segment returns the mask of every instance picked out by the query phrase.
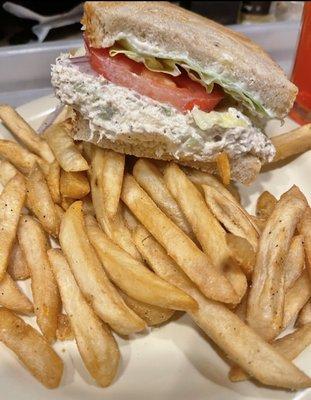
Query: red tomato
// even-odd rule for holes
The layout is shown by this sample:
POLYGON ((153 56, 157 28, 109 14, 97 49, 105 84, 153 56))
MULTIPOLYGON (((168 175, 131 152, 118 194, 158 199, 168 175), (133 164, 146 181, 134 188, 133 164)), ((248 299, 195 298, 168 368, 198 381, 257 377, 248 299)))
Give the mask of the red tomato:
POLYGON ((197 82, 190 79, 185 72, 180 76, 175 78, 163 73, 153 72, 149 71, 142 63, 138 63, 128 58, 124 54, 119 54, 113 57, 109 57, 109 49, 99 49, 88 47, 91 66, 97 72, 113 83, 133 90, 141 94, 163 103, 168 103, 174 107, 181 111, 191 110, 195 105, 205 111, 211 111, 219 102, 223 97, 223 93, 220 88, 215 88, 211 94, 207 93, 204 87, 197 82))

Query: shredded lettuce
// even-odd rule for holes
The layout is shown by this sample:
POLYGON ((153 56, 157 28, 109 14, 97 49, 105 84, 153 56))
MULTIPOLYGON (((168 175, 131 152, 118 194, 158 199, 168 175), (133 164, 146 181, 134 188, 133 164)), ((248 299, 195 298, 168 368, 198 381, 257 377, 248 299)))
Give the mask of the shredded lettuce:
POLYGON ((190 78, 204 85, 209 94, 213 89, 215 83, 222 87, 224 91, 236 100, 243 103, 243 105, 253 113, 261 115, 263 117, 272 117, 271 112, 267 109, 247 91, 243 89, 220 74, 215 73, 214 71, 204 72, 195 66, 188 63, 183 60, 178 60, 159 58, 146 54, 140 52, 130 44, 127 39, 123 39, 116 42, 110 49, 109 55, 113 57, 118 54, 123 54, 129 58, 137 62, 142 62, 150 70, 156 72, 160 72, 169 74, 173 76, 177 76, 181 74, 179 67, 181 67, 186 70, 190 78))
POLYGON ((234 108, 230 107, 228 111, 222 112, 212 111, 208 113, 198 109, 199 108, 194 108, 191 113, 196 124, 202 130, 207 130, 211 128, 216 125, 226 129, 238 127, 246 127, 250 125, 250 121, 240 112, 234 108))

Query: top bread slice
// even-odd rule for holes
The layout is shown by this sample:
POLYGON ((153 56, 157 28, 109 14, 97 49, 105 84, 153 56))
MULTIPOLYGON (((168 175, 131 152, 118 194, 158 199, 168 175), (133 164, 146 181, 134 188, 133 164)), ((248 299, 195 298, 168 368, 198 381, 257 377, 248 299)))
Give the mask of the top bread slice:
POLYGON ((159 49, 163 52, 175 56, 181 54, 186 54, 189 60, 193 61, 203 69, 207 69, 212 66, 219 71, 223 70, 227 79, 246 90, 261 101, 262 105, 271 112, 271 116, 281 118, 287 115, 292 106, 297 93, 297 87, 289 81, 282 70, 268 55, 262 48, 243 35, 235 32, 206 18, 166 2, 141 2, 137 1, 119 2, 111 2, 86 2, 84 6, 84 16, 82 22, 85 28, 86 35, 91 46, 98 48, 111 46, 117 40, 121 38, 120 34, 131 37, 147 46, 159 49))

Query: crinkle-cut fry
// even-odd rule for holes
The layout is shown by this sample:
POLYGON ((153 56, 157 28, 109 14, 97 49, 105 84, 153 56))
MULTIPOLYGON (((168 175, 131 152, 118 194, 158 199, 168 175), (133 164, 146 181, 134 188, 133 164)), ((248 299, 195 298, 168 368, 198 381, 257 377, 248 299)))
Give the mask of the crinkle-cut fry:
POLYGON ((305 266, 305 257, 303 243, 303 235, 297 235, 293 237, 287 256, 284 263, 284 280, 285 292, 292 287, 301 274, 305 266))
POLYGON ((41 136, 37 134, 31 126, 10 106, 6 104, 0 104, 0 118, 5 126, 11 131, 11 133, 31 151, 40 157, 48 163, 53 162, 55 158, 48 144, 41 136))
POLYGON ((256 209, 256 216, 259 218, 266 219, 270 216, 274 209, 277 203, 277 200, 274 195, 267 191, 263 191, 260 195, 257 200, 256 209))
POLYGON ((230 359, 244 369, 252 376, 262 383, 267 385, 292 389, 297 389, 311 386, 311 380, 305 374, 267 343, 223 304, 207 299, 187 277, 178 266, 167 254, 161 245, 140 225, 135 231, 135 241, 143 256, 154 271, 164 279, 185 291, 199 303, 199 309, 188 313, 194 321, 227 355, 230 359))
POLYGON ((7 270, 7 271, 14 281, 15 280, 25 280, 29 278, 30 278, 30 271, 27 264, 25 256, 20 246, 17 241, 16 241, 11 252, 9 264, 7 270))
POLYGON ((305 325, 307 324, 311 324, 311 301, 309 300, 300 311, 298 317, 296 321, 296 326, 300 327, 305 325))
POLYGON ((5 274, 3 278, 0 282, 0 305, 9 309, 19 314, 30 315, 33 313, 33 305, 26 295, 24 294, 10 276, 9 274, 5 274))
POLYGON ((202 185, 203 188, 207 204, 215 216, 224 226, 229 232, 234 234, 234 235, 242 237, 249 241, 255 251, 257 250, 258 242, 260 231, 251 217, 237 201, 232 199, 231 200, 216 189, 210 186, 202 185))
POLYGON ((228 303, 237 303, 238 297, 229 281, 210 261, 210 260, 180 228, 179 228, 161 211, 143 189, 142 189, 131 175, 125 175, 122 188, 121 198, 137 218, 163 246, 168 253, 183 270, 198 286, 207 297, 228 303))
POLYGON ((224 185, 229 185, 231 178, 231 171, 229 158, 227 153, 226 152, 222 152, 217 156, 216 161, 218 172, 224 185))
POLYGON ((271 342, 282 331, 283 311, 285 294, 284 279, 284 262, 287 254, 297 225, 307 206, 306 201, 301 197, 301 193, 297 187, 293 186, 290 190, 283 194, 274 209, 268 220, 259 242, 259 246, 252 278, 252 285, 249 293, 247 315, 247 323, 262 336, 266 340, 271 342))

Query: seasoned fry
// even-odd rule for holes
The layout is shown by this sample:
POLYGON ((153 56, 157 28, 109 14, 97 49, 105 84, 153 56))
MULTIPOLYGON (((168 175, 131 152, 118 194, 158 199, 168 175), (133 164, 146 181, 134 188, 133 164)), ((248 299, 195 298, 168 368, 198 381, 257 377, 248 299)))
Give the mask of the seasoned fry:
POLYGON ((256 208, 256 214, 258 218, 267 219, 272 213, 277 203, 277 199, 270 193, 271 192, 265 191, 258 197, 256 208))
POLYGON ((276 149, 276 154, 272 162, 283 160, 292 156, 298 154, 305 152, 311 149, 311 124, 307 124, 288 132, 272 137, 271 140, 276 149))
MULTIPOLYGON (((272 342, 272 347, 282 355, 289 360, 293 360, 304 350, 311 344, 311 324, 310 324, 296 330, 296 331, 272 342)), ((236 366, 231 368, 229 375, 229 379, 234 382, 237 382, 245 380, 249 377, 240 367, 236 366)))
POLYGON ((83 296, 78 286, 67 262, 65 258, 60 250, 49 250, 48 254, 60 291, 65 310, 70 320, 76 342, 82 359, 88 371, 100 386, 105 387, 111 384, 116 374, 118 368, 120 355, 117 344, 112 335, 108 327, 101 322, 83 296))
POLYGON ((256 254, 254 250, 250 244, 246 239, 239 236, 234 235, 230 233, 226 233, 226 241, 232 256, 238 263, 246 276, 248 280, 251 280, 253 270, 255 263, 256 258, 256 254))
MULTIPOLYGON (((57 320, 57 325, 56 336, 57 340, 62 341, 73 340, 74 338, 69 318, 66 314, 59 314, 57 320)), ((52 266, 53 268, 53 265, 51 261, 52 266)))
POLYGON ((52 272, 50 264, 47 255, 48 246, 47 239, 42 227, 36 220, 29 216, 23 216, 20 220, 18 231, 18 237, 19 243, 25 255, 28 266, 31 272, 31 286, 34 302, 34 309, 38 325, 40 329, 49 342, 53 342, 56 337, 57 321, 57 317, 61 310, 61 305, 60 298, 56 282, 52 272))
POLYGON ((231 178, 231 172, 229 158, 226 152, 221 152, 217 157, 216 161, 218 172, 224 185, 229 185, 231 178))
POLYGON ((203 185, 203 188, 207 204, 215 216, 225 227, 230 233, 244 238, 249 241, 255 251, 256 251, 258 244, 258 240, 260 232, 258 228, 248 213, 242 208, 238 202, 232 199, 230 200, 228 196, 223 194, 211 186, 203 185))
POLYGON ((68 172, 83 171, 88 170, 88 164, 78 149, 73 140, 70 136, 65 123, 61 123, 57 124, 54 124, 49 127, 45 131, 44 135, 58 162, 62 168, 64 170, 68 172))
POLYGON ((61 200, 60 191, 60 166, 56 159, 54 162, 50 164, 49 165, 49 172, 46 176, 46 181, 54 203, 59 204, 60 204, 61 200))
POLYGON ((310 386, 311 380, 301 371, 277 352, 257 334, 245 324, 232 312, 225 306, 221 304, 207 299, 187 277, 178 266, 166 253, 166 252, 146 230, 140 226, 136 229, 135 242, 140 244, 138 247, 142 254, 152 268, 159 276, 183 290, 195 299, 199 305, 198 309, 188 313, 194 321, 227 355, 230 359, 238 364, 252 376, 264 384, 293 389, 297 388, 310 386))
POLYGON ((303 307, 307 303, 311 296, 311 285, 309 276, 307 270, 304 270, 300 277, 296 281, 294 285, 288 290, 285 296, 284 304, 283 327, 284 330, 287 327, 293 322, 295 322, 299 312, 303 307))
POLYGON ((145 159, 139 159, 135 164, 133 170, 133 176, 139 184, 149 195, 160 209, 181 229, 189 236, 192 237, 193 235, 190 225, 182 211, 166 186, 163 176, 156 166, 151 162, 145 159))
POLYGON ((0 280, 4 277, 9 261, 11 251, 13 247, 16 235, 17 227, 21 211, 25 201, 26 191, 25 183, 23 177, 16 175, 8 182, 0 196, 0 269, 0 280))
POLYGON ((148 326, 153 326, 161 324, 169 320, 173 315, 175 311, 169 309, 156 306, 141 302, 130 297, 126 294, 120 290, 119 292, 127 305, 130 308, 139 316, 144 320, 145 320, 148 326))
POLYGON ((307 206, 305 201, 301 198, 299 189, 293 186, 289 191, 282 195, 268 221, 260 239, 258 251, 252 279, 252 285, 249 294, 247 314, 247 322, 252 327, 267 341, 274 339, 280 332, 282 327, 284 299, 285 294, 284 281, 284 273, 283 264, 298 222, 307 206))
POLYGON ((48 388, 55 388, 59 386, 63 371, 63 362, 53 349, 37 331, 21 319, 5 308, 0 308, 0 339, 7 347, 13 351, 24 365, 35 378, 48 388))
POLYGON ((196 308, 196 302, 186 294, 160 278, 152 272, 140 262, 131 257, 128 253, 112 242, 99 227, 92 216, 87 216, 85 219, 87 235, 97 254, 111 281, 130 297, 145 303, 175 310, 186 310, 196 308))
POLYGON ((67 259, 71 269, 83 294, 88 302, 100 318, 111 326, 116 332, 126 335, 143 330, 146 326, 144 321, 140 318, 130 309, 126 305, 114 286, 110 282, 87 236, 82 211, 82 202, 77 201, 70 206, 62 219, 59 238, 62 249, 67 259))
POLYGON ((187 235, 174 224, 156 205, 138 184, 132 176, 126 175, 124 179, 121 198, 137 218, 164 247, 168 253, 184 271, 199 287, 206 296, 213 299, 229 303, 237 303, 237 296, 230 283, 223 274, 212 265, 208 257, 189 239, 187 235))
POLYGON ((305 257, 303 243, 303 239, 302 235, 298 235, 293 238, 290 247, 283 266, 284 270, 284 283, 285 291, 292 287, 301 274, 304 268, 305 264, 305 257))
POLYGON ((7 270, 8 274, 9 273, 13 280, 24 280, 29 278, 30 276, 30 271, 27 264, 26 259, 18 242, 15 242, 15 243, 11 252, 10 257, 9 264, 7 270))
POLYGON ((307 207, 300 224, 298 226, 299 233, 303 236, 303 240, 306 258, 306 266, 309 272, 309 276, 311 277, 311 208, 307 207))
POLYGON ((89 173, 93 205, 95 210, 96 218, 104 232, 106 233, 109 238, 135 258, 141 261, 141 256, 137 250, 132 239, 131 234, 124 221, 120 203, 117 212, 112 220, 110 219, 105 206, 106 195, 104 191, 107 186, 104 182, 104 176, 102 172, 106 162, 105 155, 100 148, 92 147, 91 156, 91 164, 89 173))
POLYGON ((53 236, 57 237, 59 230, 59 220, 56 211, 54 203, 48 188, 47 183, 42 172, 38 166, 35 166, 32 170, 28 177, 26 181, 27 191, 27 204, 31 211, 38 219, 46 231, 53 236))
POLYGON ((33 313, 33 305, 23 292, 19 288, 17 285, 8 274, 5 274, 3 278, 0 283, 0 305, 9 309, 17 313, 22 314, 29 315, 33 313))
POLYGON ((309 300, 300 311, 298 317, 296 321, 296 326, 300 327, 305 325, 307 324, 311 324, 311 301, 309 300))
POLYGON ((164 175, 164 179, 168 188, 177 202, 190 224, 192 229, 202 248, 205 253, 210 259, 212 263, 220 272, 224 274, 232 285, 235 291, 238 295, 238 302, 242 299, 247 288, 247 281, 243 272, 231 256, 226 240, 226 232, 208 208, 201 193, 176 164, 171 163, 165 168, 164 175))
POLYGON ((17 137, 19 141, 23 143, 30 151, 36 154, 47 162, 50 163, 54 161, 54 156, 49 146, 19 114, 10 106, 3 103, 0 107, 0 118, 5 126, 10 130, 13 135, 17 137))
POLYGON ((62 169, 60 177, 60 192, 63 198, 68 197, 74 199, 81 199, 87 195, 90 191, 90 186, 87 177, 84 172, 67 172, 62 169))

